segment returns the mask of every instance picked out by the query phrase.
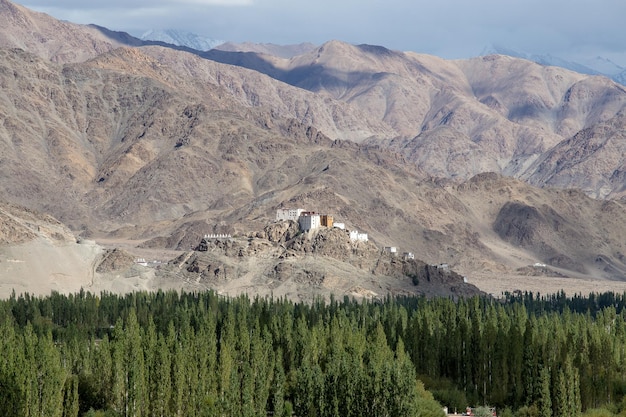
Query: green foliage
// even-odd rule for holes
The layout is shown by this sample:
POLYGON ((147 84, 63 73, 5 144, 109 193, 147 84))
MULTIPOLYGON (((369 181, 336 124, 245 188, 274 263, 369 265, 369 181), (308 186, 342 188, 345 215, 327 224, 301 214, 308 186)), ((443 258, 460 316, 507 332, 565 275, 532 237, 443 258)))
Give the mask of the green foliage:
POLYGON ((543 368, 540 373, 539 390, 537 394, 537 406, 539 414, 539 417, 552 417, 552 408, 550 380, 550 376, 549 371, 545 368, 543 368))
POLYGON ((519 408, 515 414, 515 417, 538 417, 539 415, 539 411, 536 405, 532 404, 534 405, 528 406, 523 406, 519 408))
POLYGON ((63 392, 63 417, 77 417, 79 412, 79 396, 78 389, 79 381, 78 376, 72 375, 66 379, 63 392))
POLYGON ((501 417, 514 417, 514 414, 511 408, 510 407, 506 407, 499 415, 501 417))
POLYGON ((620 404, 619 402, 619 406, 618 413, 620 417, 626 417, 626 396, 625 394, 622 398, 620 404))
POLYGON ((626 413, 622 399, 626 394, 626 297, 614 294, 567 298, 562 294, 543 298, 528 294, 508 298, 505 303, 486 298, 459 299, 387 298, 384 302, 321 300, 308 304, 296 304, 283 300, 218 297, 214 292, 192 294, 171 292, 93 295, 82 291, 70 297, 54 293, 49 297, 14 296, 0 303, 0 415, 93 416, 216 416, 220 415, 333 416, 387 415, 410 416, 443 416, 442 405, 461 412, 470 404, 489 404, 505 410, 500 416, 532 417, 578 417, 584 409, 591 417, 626 413))
POLYGON ((13 376, 0 373, 0 415, 5 416, 17 416, 21 414, 24 407, 24 393, 13 376))
POLYGON ((433 379, 433 378, 420 375, 419 378, 427 385, 435 400, 443 406, 447 407, 450 413, 460 414, 460 413, 464 412, 469 405, 469 403, 464 392, 458 388, 451 380, 442 378, 433 379))
POLYGON ((84 415, 84 417, 121 417, 121 414, 118 413, 112 410, 95 410, 91 407, 84 415))
POLYGON ((613 413, 609 410, 605 408, 592 408, 594 409, 589 409, 584 412, 581 416, 584 417, 615 417, 615 414, 613 413))
POLYGON ((483 406, 479 407, 478 407, 473 410, 473 415, 476 417, 492 417, 493 415, 492 411, 487 407, 483 406))

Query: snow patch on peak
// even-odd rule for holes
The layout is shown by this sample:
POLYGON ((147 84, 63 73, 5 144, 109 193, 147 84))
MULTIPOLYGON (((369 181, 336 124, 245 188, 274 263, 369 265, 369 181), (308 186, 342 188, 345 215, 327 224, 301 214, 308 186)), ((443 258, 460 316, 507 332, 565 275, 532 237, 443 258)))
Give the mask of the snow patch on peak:
POLYGON ((589 57, 564 58, 548 54, 535 54, 518 51, 498 45, 494 44, 483 49, 481 55, 498 54, 529 60, 542 65, 549 66, 556 66, 580 73, 591 75, 602 75, 612 79, 617 82, 626 85, 626 68, 617 64, 612 60, 601 56, 589 57))
POLYGON ((147 31, 140 36, 140 39, 147 41, 157 41, 190 48, 201 51, 207 51, 214 48, 219 45, 223 44, 225 41, 213 39, 201 36, 197 34, 185 31, 173 29, 169 29, 159 30, 153 29, 147 31))

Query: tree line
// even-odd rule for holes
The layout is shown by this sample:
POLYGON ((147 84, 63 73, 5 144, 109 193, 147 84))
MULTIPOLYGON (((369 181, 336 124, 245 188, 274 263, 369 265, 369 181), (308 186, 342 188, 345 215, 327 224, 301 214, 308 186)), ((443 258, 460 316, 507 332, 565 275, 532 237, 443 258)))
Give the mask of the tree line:
POLYGON ((503 300, 481 297, 454 300, 445 298, 399 297, 376 301, 320 300, 307 304, 272 298, 222 297, 213 292, 191 293, 165 292, 97 295, 82 291, 77 294, 34 297, 27 294, 0 300, 0 415, 7 416, 357 416, 443 416, 442 406, 462 412, 466 406, 492 406, 523 417, 570 417, 601 406, 619 412, 626 392, 626 327, 625 296, 617 294, 567 297, 563 294, 542 297, 529 294, 507 295, 503 300))

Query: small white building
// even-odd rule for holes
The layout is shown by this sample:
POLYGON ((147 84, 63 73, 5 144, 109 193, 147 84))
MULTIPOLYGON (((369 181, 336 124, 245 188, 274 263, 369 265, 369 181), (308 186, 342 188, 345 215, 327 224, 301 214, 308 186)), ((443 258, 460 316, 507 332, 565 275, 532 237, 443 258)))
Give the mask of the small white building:
POLYGON ((385 247, 384 246, 384 251, 389 253, 393 255, 396 255, 397 253, 397 247, 389 246, 385 247))
POLYGON ((338 228, 344 230, 345 230, 345 224, 343 223, 339 223, 335 222, 334 224, 333 222, 333 226, 334 228, 338 228))
POLYGON ((232 238, 232 235, 228 234, 205 234, 204 237, 205 240, 224 239, 228 239, 232 238))
POLYGON ((285 209, 280 208, 282 209, 277 209, 276 217, 276 221, 289 221, 287 220, 298 221, 299 216, 306 210, 302 209, 297 209, 283 208, 285 209))
POLYGON ((415 259, 415 257, 414 253, 410 252, 404 252, 403 257, 408 260, 409 259, 415 259))
POLYGON ((306 232, 311 230, 315 230, 319 228, 321 224, 320 215, 311 213, 303 212, 297 219, 301 230, 306 232))
POLYGON ((359 241, 366 242, 368 241, 368 237, 367 233, 360 233, 355 230, 353 230, 349 232, 350 240, 353 242, 359 241))

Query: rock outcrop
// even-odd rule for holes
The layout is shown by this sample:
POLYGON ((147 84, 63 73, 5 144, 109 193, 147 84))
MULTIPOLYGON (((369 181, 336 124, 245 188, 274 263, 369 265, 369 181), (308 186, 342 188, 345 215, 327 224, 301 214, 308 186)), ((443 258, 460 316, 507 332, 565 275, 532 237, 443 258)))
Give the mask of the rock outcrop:
POLYGON ((237 287, 238 282, 255 282, 256 290, 265 286, 275 292, 295 287, 298 299, 307 298, 321 290, 323 294, 347 295, 357 297, 382 297, 386 295, 411 294, 457 296, 471 295, 481 293, 475 286, 466 283, 463 277, 443 266, 434 266, 415 259, 407 259, 380 249, 370 241, 352 241, 347 231, 336 228, 323 228, 307 232, 298 231, 296 222, 287 221, 270 224, 261 231, 239 238, 205 238, 195 247, 195 252, 179 259, 179 266, 198 280, 218 289, 237 287), (352 276, 346 271, 353 271, 352 276))

